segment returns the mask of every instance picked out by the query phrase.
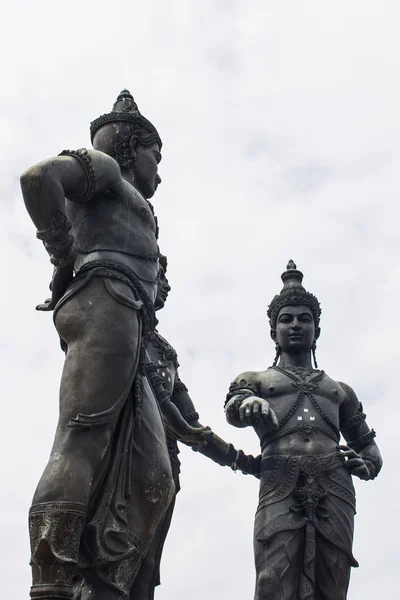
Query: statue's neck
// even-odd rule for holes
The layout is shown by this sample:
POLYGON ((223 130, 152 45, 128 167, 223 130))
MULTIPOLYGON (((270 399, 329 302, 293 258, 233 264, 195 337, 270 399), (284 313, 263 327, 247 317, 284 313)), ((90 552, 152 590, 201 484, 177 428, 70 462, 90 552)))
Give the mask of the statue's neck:
POLYGON ((121 169, 121 174, 123 179, 132 185, 145 200, 146 200, 145 196, 143 194, 140 189, 139 189, 135 183, 133 170, 131 169, 121 169))
POLYGON ((294 354, 292 353, 288 353, 283 351, 280 356, 279 365, 284 369, 285 365, 293 367, 300 367, 310 369, 312 369, 311 352, 298 353, 294 354))

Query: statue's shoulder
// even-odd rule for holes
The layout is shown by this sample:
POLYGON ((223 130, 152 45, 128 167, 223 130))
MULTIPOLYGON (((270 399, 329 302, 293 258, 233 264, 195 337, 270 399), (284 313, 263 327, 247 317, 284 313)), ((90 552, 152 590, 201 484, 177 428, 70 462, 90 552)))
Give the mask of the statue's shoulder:
POLYGON ((113 158, 103 152, 92 149, 81 148, 77 150, 64 150, 58 155, 57 159, 73 161, 81 166, 78 167, 83 170, 86 181, 86 188, 84 192, 79 194, 69 194, 67 198, 80 202, 89 200, 97 193, 104 190, 115 190, 120 189, 123 182, 119 165, 113 158))
POLYGON ((234 383, 242 385, 244 385, 248 383, 251 384, 255 384, 259 382, 259 372, 257 371, 247 371, 243 372, 234 379, 234 383))
POLYGON ((273 373, 270 369, 260 371, 247 371, 243 372, 235 378, 231 384, 230 389, 232 391, 241 389, 242 390, 247 389, 251 391, 256 395, 260 394, 262 386, 264 386, 266 382, 273 378, 273 373))
POLYGON ((100 187, 107 182, 109 184, 111 181, 116 182, 122 182, 122 177, 120 167, 116 160, 111 157, 107 154, 98 150, 90 149, 86 150, 88 159, 91 163, 96 175, 96 179, 100 187))
POLYGON ((152 331, 154 332, 150 332, 148 342, 148 346, 156 349, 162 360, 166 361, 173 361, 178 368, 178 358, 176 350, 173 347, 157 330, 152 331))
POLYGON ((339 387, 342 391, 344 395, 344 399, 345 403, 349 405, 353 405, 356 407, 358 407, 360 403, 355 392, 351 386, 341 381, 335 381, 335 382, 339 387))

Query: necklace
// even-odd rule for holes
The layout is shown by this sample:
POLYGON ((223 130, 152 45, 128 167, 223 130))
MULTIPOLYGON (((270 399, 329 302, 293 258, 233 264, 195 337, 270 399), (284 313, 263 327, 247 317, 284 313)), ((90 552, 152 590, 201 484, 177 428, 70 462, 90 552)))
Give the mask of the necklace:
POLYGON ((311 376, 312 374, 321 372, 317 369, 313 369, 312 367, 305 367, 297 366, 289 364, 280 364, 278 365, 277 365, 280 369, 292 372, 304 379, 311 376))

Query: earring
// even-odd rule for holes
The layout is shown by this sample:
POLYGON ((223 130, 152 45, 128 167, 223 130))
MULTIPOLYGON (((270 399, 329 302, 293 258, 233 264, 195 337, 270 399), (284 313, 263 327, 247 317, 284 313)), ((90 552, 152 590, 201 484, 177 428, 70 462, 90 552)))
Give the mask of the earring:
POLYGON ((276 341, 275 348, 276 352, 272 367, 273 366, 276 366, 278 362, 281 353, 281 349, 278 343, 276 341))
POLYGON ((316 357, 316 347, 317 349, 316 341, 314 341, 312 347, 312 351, 314 366, 315 369, 318 369, 318 365, 316 357))

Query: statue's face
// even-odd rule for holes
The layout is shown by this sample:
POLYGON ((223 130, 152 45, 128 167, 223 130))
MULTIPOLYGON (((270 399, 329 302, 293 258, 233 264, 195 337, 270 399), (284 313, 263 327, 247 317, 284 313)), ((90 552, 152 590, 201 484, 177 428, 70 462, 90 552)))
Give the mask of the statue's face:
POLYGON ((309 307, 302 305, 295 306, 289 305, 281 308, 278 314, 275 331, 271 332, 272 336, 279 345, 282 351, 289 353, 298 353, 311 351, 313 343, 317 338, 320 330, 316 328, 313 315, 309 307))
POLYGON ((149 146, 143 146, 139 143, 133 150, 134 161, 133 166, 134 179, 135 185, 147 199, 151 198, 154 194, 161 180, 158 174, 158 165, 161 160, 160 148, 157 142, 149 146))
POLYGON ((171 289, 167 278, 164 269, 160 266, 160 275, 157 289, 157 293, 154 305, 155 310, 159 310, 163 308, 167 299, 169 293, 171 289))

